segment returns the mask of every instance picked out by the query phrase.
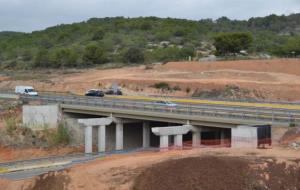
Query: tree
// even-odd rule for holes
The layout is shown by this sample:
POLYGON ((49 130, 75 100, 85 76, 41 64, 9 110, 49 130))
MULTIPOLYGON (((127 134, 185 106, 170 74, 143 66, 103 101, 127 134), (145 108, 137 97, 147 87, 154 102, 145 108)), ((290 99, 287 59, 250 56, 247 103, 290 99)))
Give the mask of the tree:
POLYGON ((298 56, 300 55, 300 36, 296 36, 298 37, 293 37, 289 38, 287 42, 280 46, 275 47, 274 46, 272 50, 273 54, 280 56, 287 56, 291 57, 298 56))
POLYGON ((103 39, 105 34, 104 30, 100 28, 100 29, 97 30, 93 35, 92 40, 95 41, 102 40, 103 39))
POLYGON ((140 48, 132 47, 128 49, 125 53, 123 57, 124 62, 129 63, 143 63, 145 59, 144 54, 144 53, 140 48))
POLYGON ((194 49, 190 48, 182 48, 172 47, 169 47, 165 48, 158 48, 154 50, 151 52, 147 52, 147 58, 151 61, 160 61, 164 62, 171 61, 188 60, 188 59, 191 55, 192 58, 195 54, 195 53, 194 49))
POLYGON ((288 52, 286 53, 291 55, 294 56, 299 56, 300 54, 300 37, 298 37, 300 36, 289 39, 286 45, 285 46, 285 51, 288 52))
POLYGON ((102 64, 106 62, 107 62, 107 57, 104 50, 96 45, 92 44, 93 45, 88 45, 85 49, 83 56, 83 60, 89 65, 102 64))
POLYGON ((238 53, 242 50, 247 50, 250 48, 253 41, 253 36, 249 33, 220 33, 220 34, 214 37, 214 44, 216 48, 218 56, 219 55, 228 55, 238 53))
POLYGON ((77 66, 78 55, 71 49, 64 48, 56 50, 54 54, 53 67, 72 67, 77 66))
POLYGON ((33 65, 35 67, 48 67, 50 62, 49 59, 49 53, 46 49, 43 49, 39 50, 35 57, 33 65))

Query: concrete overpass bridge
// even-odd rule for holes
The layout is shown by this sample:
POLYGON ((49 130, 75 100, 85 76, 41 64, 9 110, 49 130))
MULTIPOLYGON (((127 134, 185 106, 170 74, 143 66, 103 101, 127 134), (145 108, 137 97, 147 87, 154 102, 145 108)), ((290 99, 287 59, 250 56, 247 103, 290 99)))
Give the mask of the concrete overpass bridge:
POLYGON ((85 115, 85 117, 91 116, 94 119, 88 118, 77 121, 85 126, 85 137, 86 153, 91 153, 92 149, 92 144, 93 128, 97 128, 98 150, 100 152, 106 151, 107 132, 108 126, 114 125, 114 143, 116 151, 124 149, 124 125, 127 123, 142 123, 141 127, 142 146, 146 147, 150 146, 151 135, 155 135, 159 137, 159 146, 163 148, 167 147, 170 141, 170 137, 174 137, 173 141, 176 146, 182 146, 182 140, 189 132, 194 146, 201 144, 201 132, 218 131, 221 144, 225 136, 230 136, 231 140, 237 137, 252 138, 253 144, 257 144, 257 139, 254 138, 257 134, 256 128, 250 126, 265 125, 276 125, 283 126, 296 125, 300 123, 300 110, 294 109, 269 108, 245 106, 235 106, 213 105, 201 104, 197 105, 187 104, 179 104, 175 107, 171 107, 158 104, 154 102, 104 98, 94 98, 79 96, 44 94, 36 97, 28 96, 19 96, 23 102, 38 101, 47 104, 58 104, 62 113, 69 114, 85 115), (160 122, 165 124, 158 126, 150 126, 150 122, 160 122))
POLYGON ((188 122, 193 125, 203 125, 213 127, 219 127, 230 128, 239 125, 263 125, 268 124, 273 125, 288 126, 292 124, 300 124, 300 109, 265 108, 264 107, 238 106, 213 105, 203 104, 179 104, 173 107, 158 104, 154 102, 116 99, 99 98, 95 98, 80 96, 45 95, 35 97, 29 96, 20 96, 21 100, 26 101, 38 101, 46 103, 58 103, 63 112, 70 113, 91 114, 89 115, 111 116, 131 119, 148 120, 152 120, 166 122, 174 122, 184 124, 188 122))

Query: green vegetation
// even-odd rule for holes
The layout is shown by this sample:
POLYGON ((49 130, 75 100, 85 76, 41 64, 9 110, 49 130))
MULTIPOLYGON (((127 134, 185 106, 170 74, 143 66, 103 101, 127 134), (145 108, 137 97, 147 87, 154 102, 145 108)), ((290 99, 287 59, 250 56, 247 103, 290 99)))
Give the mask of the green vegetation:
POLYGON ((126 52, 123 57, 124 57, 124 62, 127 63, 143 63, 145 59, 144 56, 144 52, 138 48, 131 47, 133 48, 129 48, 126 52))
POLYGON ((70 142, 70 137, 69 130, 63 125, 65 124, 60 123, 57 128, 57 130, 53 133, 52 134, 51 139, 51 143, 48 144, 56 146, 59 145, 68 145, 70 142))
POLYGON ((243 50, 248 50, 251 46, 253 41, 253 37, 251 33, 221 33, 214 38, 215 42, 214 44, 218 55, 229 55, 239 53, 243 50))
POLYGON ((17 123, 18 123, 17 119, 14 117, 9 117, 5 119, 5 125, 7 133, 11 135, 17 128, 18 127, 17 123))
POLYGON ((85 22, 71 24, 69 25, 60 25, 43 30, 30 33, 8 32, 0 32, 0 69, 60 68, 69 67, 83 67, 99 65, 106 63, 149 63, 158 61, 163 62, 168 61, 187 60, 191 57, 200 57, 206 54, 210 54, 215 53, 214 43, 217 48, 217 53, 221 55, 247 48, 249 53, 267 53, 279 56, 299 56, 300 30, 300 14, 293 14, 289 16, 280 16, 272 15, 261 18, 252 18, 246 21, 231 20, 225 17, 215 20, 207 19, 196 21, 178 19, 150 17, 144 18, 125 18, 121 17, 109 18, 93 18, 85 22), (223 43, 232 45, 227 46, 227 50, 223 49, 223 43), (234 44, 237 44, 238 48, 233 48, 234 44), (253 40, 248 37, 253 36, 253 40), (240 39, 236 41, 232 39, 240 39))
POLYGON ((165 82, 158 82, 160 83, 156 83, 152 86, 151 87, 162 90, 163 91, 167 90, 171 90, 171 88, 169 84, 165 82))
POLYGON ((168 83, 164 82, 160 82, 158 83, 154 83, 156 84, 149 86, 163 91, 181 91, 181 90, 180 86, 177 85, 173 87, 171 87, 168 83))
POLYGON ((277 47, 273 49, 273 53, 280 56, 287 56, 292 57, 299 56, 300 54, 300 36, 292 38, 290 38, 287 42, 280 46, 277 46, 277 47))

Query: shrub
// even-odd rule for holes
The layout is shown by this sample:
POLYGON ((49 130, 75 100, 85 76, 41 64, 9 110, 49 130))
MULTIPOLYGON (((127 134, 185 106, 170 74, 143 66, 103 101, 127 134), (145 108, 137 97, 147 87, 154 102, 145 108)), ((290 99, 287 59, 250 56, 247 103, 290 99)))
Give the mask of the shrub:
POLYGON ((58 126, 57 130, 53 131, 51 131, 46 128, 44 130, 44 135, 47 136, 47 140, 49 145, 51 146, 66 145, 70 143, 70 137, 69 130, 65 127, 63 123, 60 123, 58 126))
POLYGON ((5 119, 5 123, 6 131, 9 133, 7 134, 12 134, 17 128, 17 123, 16 118, 12 117, 7 118, 5 119))
POLYGON ((186 93, 189 94, 191 90, 190 87, 187 87, 186 89, 186 93))
POLYGON ((180 86, 177 85, 173 87, 173 90, 176 91, 181 91, 181 90, 180 86))
POLYGON ((129 48, 125 53, 123 57, 123 61, 127 63, 143 63, 145 59, 144 52, 139 48, 131 47, 133 48, 129 48))
POLYGON ((171 88, 168 83, 164 82, 159 82, 161 83, 155 83, 152 87, 156 88, 157 89, 166 90, 170 90, 171 88))

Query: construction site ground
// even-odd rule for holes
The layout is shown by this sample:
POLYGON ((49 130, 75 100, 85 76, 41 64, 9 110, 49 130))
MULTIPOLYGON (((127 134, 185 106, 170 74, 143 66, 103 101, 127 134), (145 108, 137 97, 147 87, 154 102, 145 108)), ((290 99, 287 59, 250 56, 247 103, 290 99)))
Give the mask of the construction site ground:
MULTIPOLYGON (((58 172, 52 172, 31 179, 16 181, 0 179, 0 190, 82 190, 97 189, 101 190, 154 189, 203 189, 207 190, 214 189, 253 189, 257 190, 272 189, 288 189, 295 190, 300 189, 300 150, 291 148, 291 143, 299 142, 299 130, 283 139, 287 147, 275 146, 271 149, 241 149, 219 148, 204 148, 192 150, 176 150, 164 152, 143 152, 103 157, 89 163, 76 165, 71 168, 58 172)), ((207 93, 210 97, 233 98, 250 98, 277 101, 300 101, 300 59, 276 59, 274 60, 262 60, 203 62, 178 62, 163 64, 157 64, 149 66, 135 66, 112 69, 91 69, 67 71, 33 71, 24 71, 25 76, 0 76, 0 89, 12 89, 17 85, 32 85, 40 91, 68 91, 82 95, 89 88, 106 88, 115 83, 121 86, 126 95, 162 95, 188 97, 196 93, 200 94, 207 93), (153 88, 154 83, 165 82, 173 88, 178 86, 180 90, 163 91, 159 89, 153 88), (229 89, 225 93, 227 85, 234 87, 229 89)), ((57 147, 48 149, 0 147, 0 162, 29 159, 58 155, 64 155, 83 152, 83 147, 57 147)), ((12 114, 0 110, 0 130, 5 128, 4 116, 12 114)), ((5 106, 2 110, 8 110, 5 106)))
POLYGON ((299 67, 300 63, 300 59, 274 59, 272 60, 252 60, 230 61, 204 62, 172 62, 165 64, 159 64, 124 67, 112 69, 81 69, 61 71, 57 70, 49 71, 26 71, 19 73, 17 78, 13 73, 7 77, 0 75, 0 88, 8 88, 12 89, 17 85, 32 85, 39 90, 44 91, 60 91, 82 94, 87 90, 91 88, 108 88, 113 84, 117 84, 122 87, 124 93, 128 95, 148 95, 177 96, 188 97, 194 95, 210 98, 229 98, 233 99, 237 98, 254 99, 294 101, 300 100, 300 71, 299 67), (171 90, 164 90, 153 88, 154 84, 164 82, 168 84, 171 90))
POLYGON ((80 164, 60 172, 52 172, 30 179, 18 181, 11 181, 0 178, 0 186, 2 190, 58 190, 65 189, 74 190, 89 189, 110 190, 114 189, 123 190, 132 189, 136 190, 159 189, 209 189, 229 189, 233 190, 244 189, 300 189, 300 151, 277 147, 270 149, 240 149, 218 148, 207 148, 191 150, 176 150, 164 152, 147 152, 133 153, 125 155, 115 155, 97 159, 97 160, 84 164, 80 164))

